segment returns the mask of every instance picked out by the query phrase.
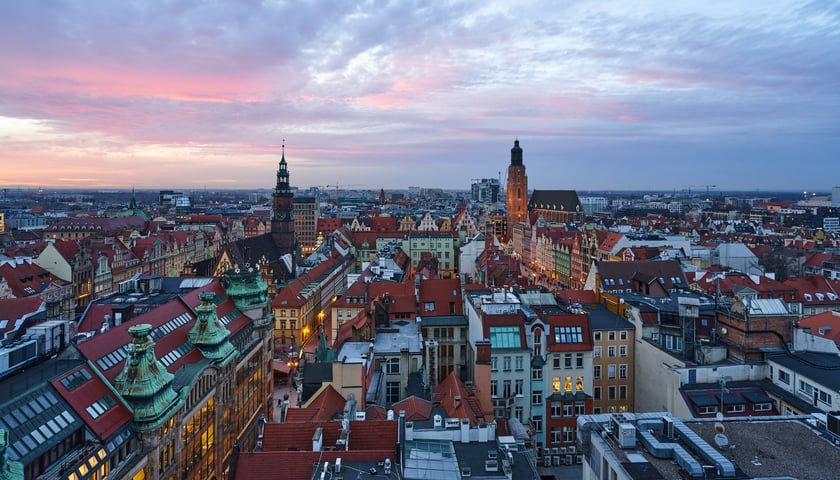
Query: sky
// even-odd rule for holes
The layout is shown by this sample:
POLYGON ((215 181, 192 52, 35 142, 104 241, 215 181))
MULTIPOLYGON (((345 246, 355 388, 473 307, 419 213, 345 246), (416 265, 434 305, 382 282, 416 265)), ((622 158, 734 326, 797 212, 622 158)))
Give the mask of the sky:
POLYGON ((0 187, 30 187, 230 189, 272 188, 283 144, 292 186, 399 190, 411 186, 467 189, 475 178, 505 178, 514 139, 520 139, 530 188, 592 190, 826 190, 840 183, 840 2, 828 1, 684 1, 662 0, 434 1, 424 0, 366 1, 197 1, 30 0, 0 2, 0 187))

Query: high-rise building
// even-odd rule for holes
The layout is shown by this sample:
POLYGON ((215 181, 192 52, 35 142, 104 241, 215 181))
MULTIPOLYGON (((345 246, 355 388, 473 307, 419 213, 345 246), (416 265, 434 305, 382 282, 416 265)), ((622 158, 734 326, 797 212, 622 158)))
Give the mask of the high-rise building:
POLYGON ((317 223, 320 216, 319 203, 316 197, 312 196, 295 196, 293 203, 293 208, 294 228, 300 248, 303 258, 315 251, 317 240, 317 223))
POLYGON ((499 198, 500 183, 498 179, 492 178, 485 178, 483 179, 475 179, 474 183, 471 184, 471 198, 473 202, 490 203, 494 203, 498 202, 499 198))
POLYGON ((525 166, 523 164, 523 150, 519 145, 519 141, 517 138, 511 151, 511 162, 508 168, 507 185, 507 237, 505 241, 509 240, 514 225, 519 222, 526 220, 527 215, 528 197, 528 183, 525 166))

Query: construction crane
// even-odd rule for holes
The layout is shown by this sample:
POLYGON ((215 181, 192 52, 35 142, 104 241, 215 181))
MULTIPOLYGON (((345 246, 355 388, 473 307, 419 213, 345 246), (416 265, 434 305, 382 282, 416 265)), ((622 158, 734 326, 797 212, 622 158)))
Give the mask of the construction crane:
POLYGON ((334 184, 328 185, 323 185, 318 188, 335 188, 335 199, 337 205, 339 202, 339 197, 338 192, 340 188, 353 187, 364 186, 361 184, 339 184, 339 181, 334 184))
POLYGON ((686 188, 689 195, 691 194, 691 190, 692 188, 701 187, 705 187, 706 189, 706 196, 709 196, 710 190, 712 188, 716 188, 716 185, 710 184, 706 184, 702 185, 683 185, 683 188, 686 188))

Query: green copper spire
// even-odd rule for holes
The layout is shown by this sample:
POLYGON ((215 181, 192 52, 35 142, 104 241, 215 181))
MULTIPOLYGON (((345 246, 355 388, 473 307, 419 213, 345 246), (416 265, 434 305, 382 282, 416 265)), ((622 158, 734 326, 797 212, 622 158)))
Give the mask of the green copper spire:
POLYGON ((0 429, 0 480, 24 480, 23 464, 19 462, 9 460, 6 451, 8 443, 8 433, 5 429, 0 429))
POLYGON ((154 342, 148 337, 152 330, 152 326, 148 324, 138 324, 129 328, 128 332, 133 338, 132 342, 126 346, 128 356, 125 367, 117 376, 114 382, 114 386, 131 407, 134 414, 134 421, 141 430, 155 427, 164 421, 174 412, 169 412, 178 403, 178 396, 172 388, 172 382, 174 375, 170 373, 159 363, 154 354, 154 342))
POLYGON ((244 313, 251 309, 264 307, 268 300, 267 291, 268 287, 261 275, 261 266, 258 262, 257 268, 248 268, 244 271, 239 269, 231 270, 225 273, 223 285, 224 285, 226 294, 233 300, 239 310, 244 313))
POLYGON ((201 292, 198 298, 203 302, 196 308, 197 316, 196 322, 189 332, 189 341, 200 350, 204 357, 215 360, 219 363, 226 363, 235 356, 236 350, 229 341, 230 331, 226 329, 217 316, 217 307, 214 302, 216 294, 212 292, 201 292))

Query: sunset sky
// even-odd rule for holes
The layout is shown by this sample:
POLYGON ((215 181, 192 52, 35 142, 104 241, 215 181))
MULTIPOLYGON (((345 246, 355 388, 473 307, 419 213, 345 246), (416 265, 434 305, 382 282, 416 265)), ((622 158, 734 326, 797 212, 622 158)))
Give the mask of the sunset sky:
POLYGON ((718 189, 820 190, 840 182, 840 2, 747 1, 419 1, 141 1, 0 1, 0 187, 272 188, 284 138, 292 185, 303 187, 336 184, 375 189, 420 186, 467 189, 472 178, 504 176, 514 138, 520 138, 531 187, 547 189, 612 190, 667 190, 712 184, 718 189))

